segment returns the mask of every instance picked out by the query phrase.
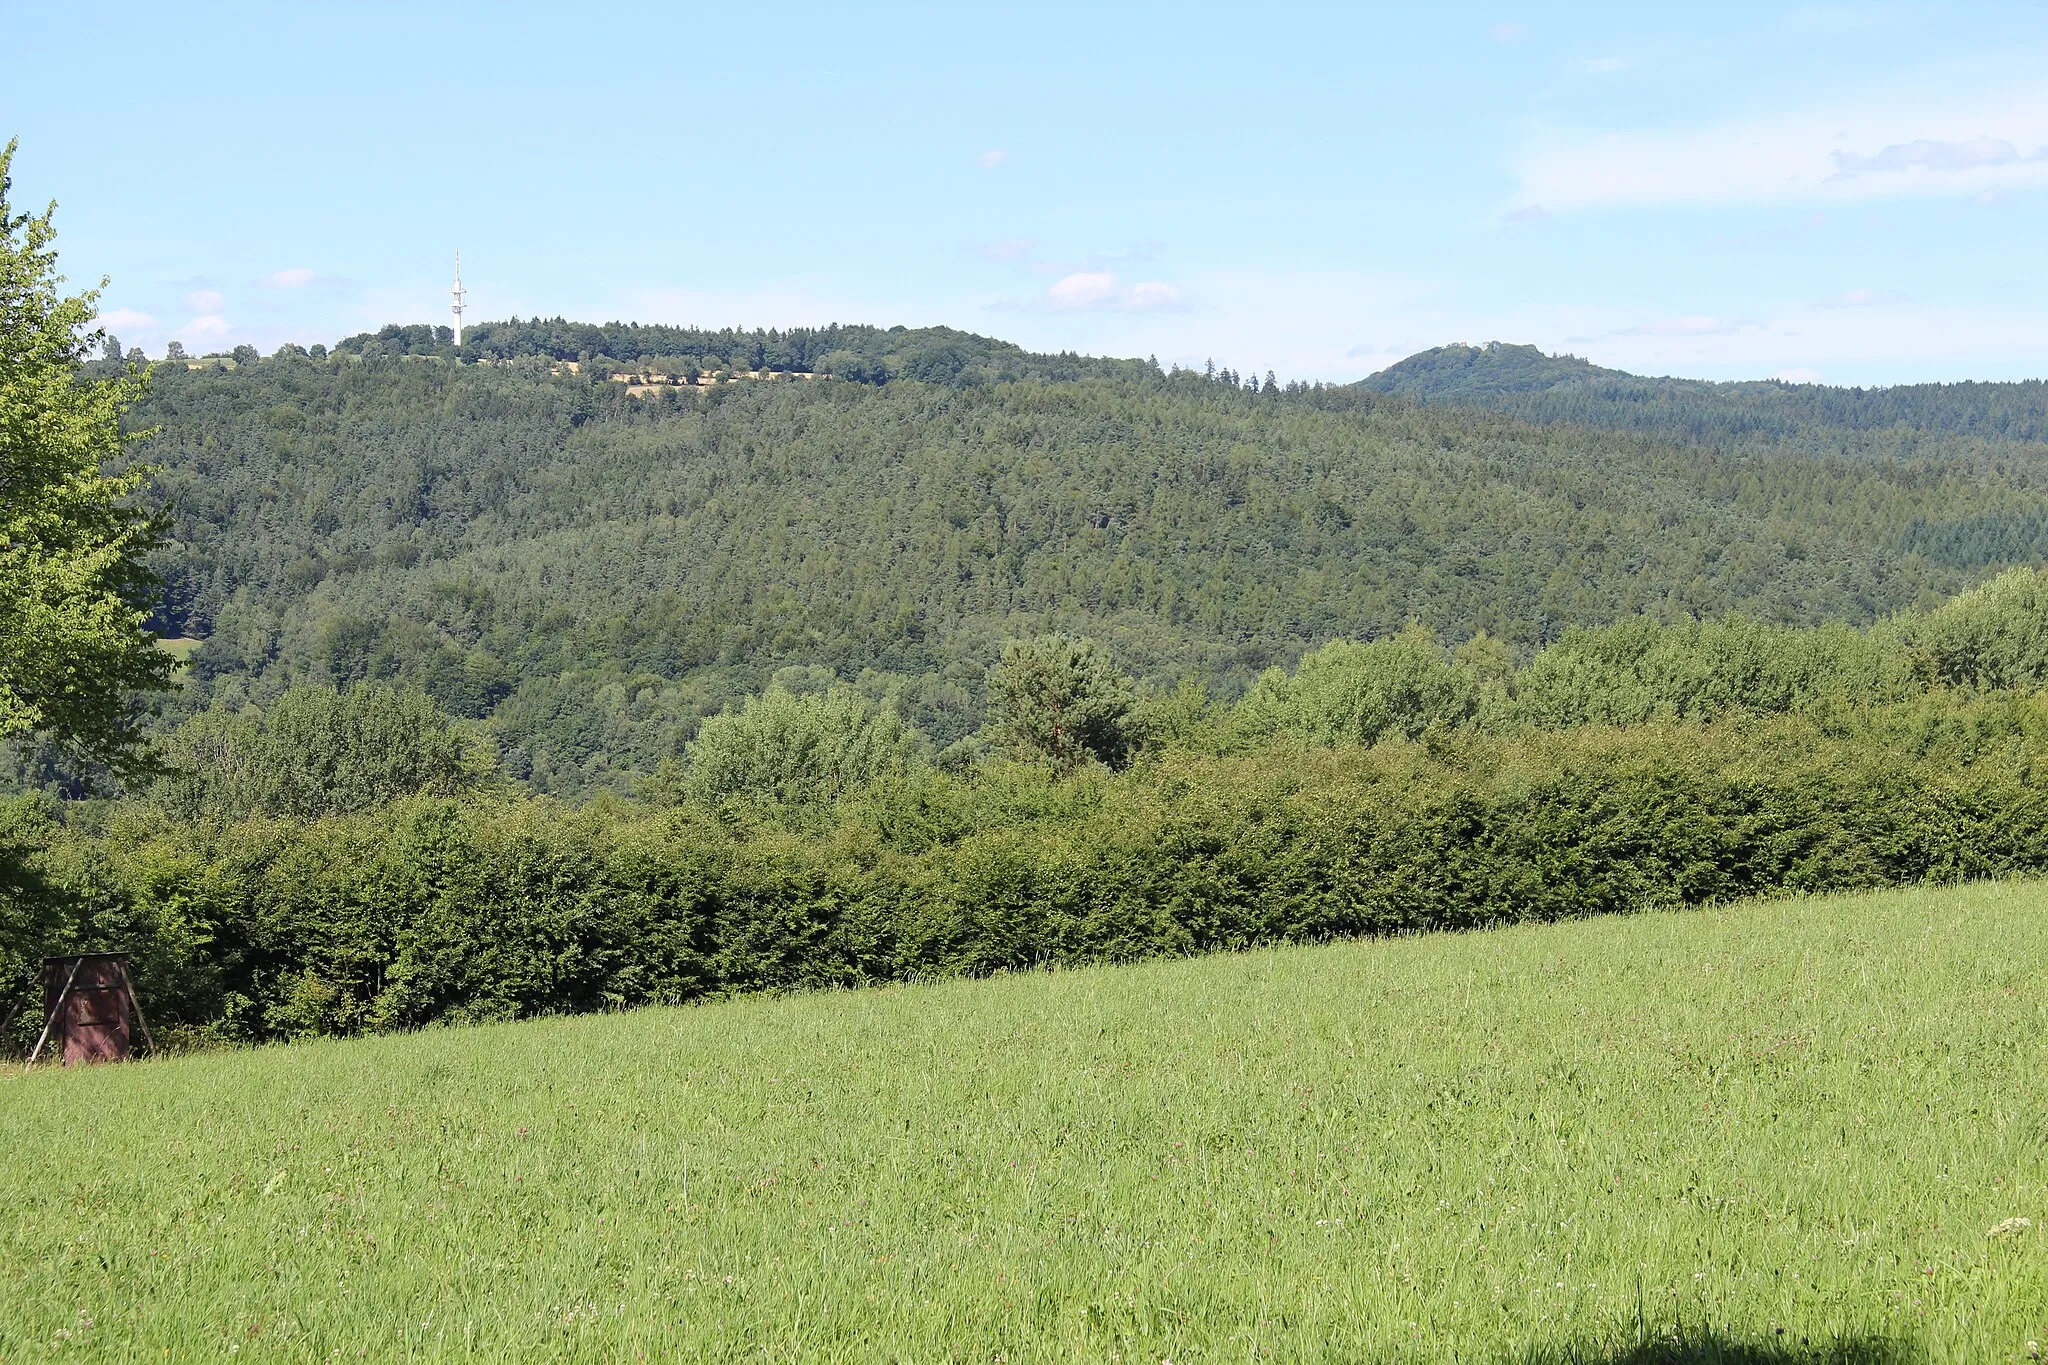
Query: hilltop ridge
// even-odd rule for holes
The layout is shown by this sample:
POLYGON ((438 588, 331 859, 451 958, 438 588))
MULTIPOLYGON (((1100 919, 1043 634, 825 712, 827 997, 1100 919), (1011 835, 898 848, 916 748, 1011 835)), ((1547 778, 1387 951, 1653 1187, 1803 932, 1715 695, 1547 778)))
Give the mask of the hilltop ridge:
POLYGON ((2048 441, 2048 384, 2041 381, 1931 383, 1865 388, 1770 379, 1722 381, 1646 376, 1599 366, 1575 356, 1546 354, 1535 346, 1496 342, 1476 346, 1459 343, 1421 351, 1350 386, 1356 391, 1394 395, 1427 405, 1485 409, 1537 424, 1565 423, 1640 431, 1668 439, 1719 444, 1758 439, 1808 451, 1867 453, 1881 449, 1909 453, 1913 442, 1895 439, 1903 431, 1919 437, 1942 434, 2034 443, 2048 441), (1895 438, 1873 442, 1876 432, 1895 438))

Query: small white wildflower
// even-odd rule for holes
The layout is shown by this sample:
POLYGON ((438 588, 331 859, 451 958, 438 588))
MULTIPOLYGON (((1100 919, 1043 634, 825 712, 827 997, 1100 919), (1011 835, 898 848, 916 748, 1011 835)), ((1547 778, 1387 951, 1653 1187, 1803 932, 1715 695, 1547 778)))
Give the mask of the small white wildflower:
POLYGON ((2028 1230, 2032 1227, 2031 1219, 2024 1217, 2010 1217, 2001 1221, 1988 1230, 1987 1236, 1994 1238, 2001 1237, 2028 1230))

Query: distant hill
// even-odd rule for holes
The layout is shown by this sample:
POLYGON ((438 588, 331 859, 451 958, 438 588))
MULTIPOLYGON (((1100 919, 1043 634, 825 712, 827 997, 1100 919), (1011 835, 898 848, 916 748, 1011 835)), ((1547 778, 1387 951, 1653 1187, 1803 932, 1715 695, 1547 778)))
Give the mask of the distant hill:
POLYGON ((1478 402, 1503 395, 1539 392, 1566 385, 1585 384, 1600 378, 1627 380, 1636 378, 1624 372, 1601 368, 1576 357, 1546 355, 1534 346, 1492 342, 1482 346, 1454 344, 1419 352, 1360 382, 1358 387, 1430 402, 1478 402))
POLYGON ((847 325, 786 329, 707 329, 619 322, 597 324, 517 318, 470 325, 458 350, 447 327, 391 325, 344 339, 335 346, 336 353, 355 356, 438 355, 470 362, 502 362, 531 357, 570 362, 659 367, 667 370, 817 373, 877 385, 898 378, 961 387, 1025 380, 1060 382, 1089 378, 1136 378, 1159 372, 1156 363, 1142 360, 1028 352, 1019 345, 947 327, 908 328, 847 325))
POLYGON ((1646 377, 1594 365, 1577 357, 1546 355, 1533 346, 1492 342, 1482 346, 1451 345, 1420 352, 1358 383, 1357 389, 1406 397, 1425 404, 1479 408, 1541 424, 1565 423, 1640 431, 1671 439, 1716 444, 1763 441, 1775 446, 1856 455, 1920 455, 1931 437, 1960 436, 2003 442, 2048 441, 2048 385, 2040 381, 1911 385, 1865 389, 1767 380, 1718 383, 1669 377, 1646 377))

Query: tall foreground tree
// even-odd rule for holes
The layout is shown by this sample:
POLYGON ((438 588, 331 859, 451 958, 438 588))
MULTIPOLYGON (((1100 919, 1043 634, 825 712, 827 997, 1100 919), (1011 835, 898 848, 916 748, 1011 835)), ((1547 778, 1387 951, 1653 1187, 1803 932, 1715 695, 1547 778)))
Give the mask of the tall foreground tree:
POLYGON ((172 664, 146 629, 147 600, 156 583, 140 558, 155 536, 152 519, 126 503, 148 475, 145 469, 109 472, 124 448, 119 415, 144 392, 142 375, 81 383, 79 366, 106 337, 90 327, 96 314, 97 291, 64 296, 52 244, 54 203, 39 216, 15 213, 10 196, 14 141, 0 155, 0 738, 28 731, 44 733, 72 755, 122 774, 144 766, 135 695, 168 686, 172 664))

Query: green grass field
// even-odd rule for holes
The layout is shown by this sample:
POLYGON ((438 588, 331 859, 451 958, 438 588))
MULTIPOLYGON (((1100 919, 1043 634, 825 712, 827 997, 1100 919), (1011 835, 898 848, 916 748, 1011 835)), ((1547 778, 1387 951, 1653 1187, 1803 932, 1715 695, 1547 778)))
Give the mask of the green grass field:
POLYGON ((2048 1320, 2048 886, 2006 884, 1776 903, 1095 970, 582 1018, 0 1077, 0 1358, 979 1361, 1494 1360, 2024 1360, 2048 1320))

